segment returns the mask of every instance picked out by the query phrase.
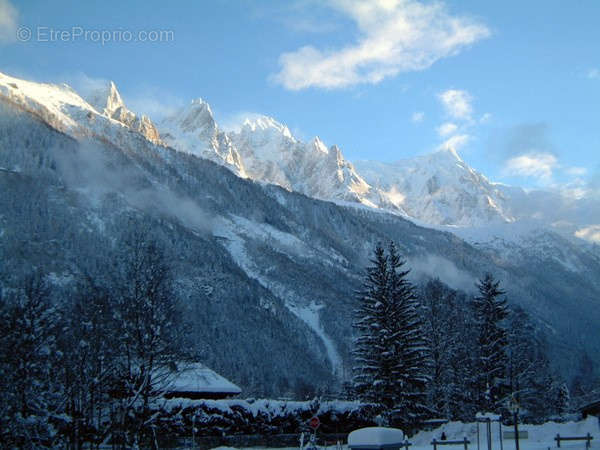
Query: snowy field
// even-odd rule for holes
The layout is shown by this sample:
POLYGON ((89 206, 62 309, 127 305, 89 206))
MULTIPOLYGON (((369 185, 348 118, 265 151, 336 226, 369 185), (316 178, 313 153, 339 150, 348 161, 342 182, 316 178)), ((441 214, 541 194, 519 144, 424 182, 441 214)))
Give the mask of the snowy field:
MULTIPOLYGON (((520 439, 520 450, 552 450, 557 449, 555 438, 557 434, 563 436, 585 436, 588 432, 593 437, 591 450, 600 450, 600 419, 593 416, 581 421, 562 423, 548 422, 541 425, 519 425, 519 431, 528 431, 528 439, 520 439)), ((435 438, 439 440, 443 431, 446 435, 448 440, 461 440, 465 437, 471 442, 468 446, 469 450, 478 450, 477 423, 450 422, 434 430, 421 432, 409 440, 413 445, 408 448, 412 450, 432 450, 431 441, 435 438)), ((492 450, 515 450, 515 445, 514 439, 505 439, 500 443, 498 426, 496 422, 492 427, 492 450)), ((479 424, 479 450, 487 450, 486 424, 479 424)), ((561 449, 569 450, 574 449, 585 450, 585 441, 572 441, 570 442, 561 442, 561 449)), ((463 450, 463 445, 453 446, 448 445, 438 448, 442 450, 463 450)), ((325 450, 336 450, 336 446, 318 448, 325 450)), ((298 447, 287 447, 278 450, 298 450, 298 447)), ((502 431, 513 431, 512 427, 503 427, 502 431)), ((216 447, 220 450, 231 450, 231 447, 216 447)), ((253 450, 260 450, 265 447, 252 447, 253 450)), ((348 448, 344 444, 343 449, 348 448)))

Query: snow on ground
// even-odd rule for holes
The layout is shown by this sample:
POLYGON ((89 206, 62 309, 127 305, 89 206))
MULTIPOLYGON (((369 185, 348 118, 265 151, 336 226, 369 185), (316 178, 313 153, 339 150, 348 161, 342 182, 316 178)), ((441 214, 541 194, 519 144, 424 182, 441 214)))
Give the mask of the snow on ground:
MULTIPOLYGON (((554 438, 558 433, 562 436, 585 436, 588 432, 593 437, 591 450, 600 449, 600 418, 591 416, 582 421, 561 423, 549 422, 539 425, 531 425, 523 424, 519 425, 519 431, 528 431, 528 439, 520 439, 520 450, 538 450, 557 449, 554 438)), ((449 422, 432 431, 423 431, 412 437, 409 441, 413 444, 408 449, 413 450, 433 450, 431 443, 433 438, 440 439, 442 432, 446 432, 447 440, 462 440, 465 436, 471 442, 468 447, 471 450, 477 450, 477 423, 449 422)), ((498 423, 492 423, 492 450, 501 450, 498 429, 498 423)), ((562 442, 560 449, 585 449, 585 441, 562 442)), ((486 424, 479 424, 480 433, 479 450, 487 450, 487 442, 485 432, 486 424)), ((503 439, 502 444, 502 450, 515 450, 514 439, 503 439)), ((458 446, 444 446, 441 450, 463 450, 462 444, 458 446)), ((318 448, 322 450, 335 450, 336 446, 318 448)), ((298 450, 298 447, 289 447, 276 450, 298 450)), ((503 426, 502 431, 513 431, 512 427, 503 426)), ((252 450, 260 450, 266 447, 253 447, 252 450)), ((346 444, 342 448, 347 449, 346 444)))
MULTIPOLYGON (((597 447, 600 443, 600 423, 597 417, 589 417, 584 421, 560 423, 550 422, 539 425, 529 425, 525 424, 519 425, 519 431, 527 431, 529 435, 527 439, 520 440, 520 450, 546 449, 556 447, 555 437, 557 433, 563 436, 584 436, 589 432, 595 439, 597 447)), ((472 442, 468 448, 477 449, 477 423, 466 424, 461 422, 450 422, 434 430, 421 432, 410 440, 414 445, 410 450, 421 450, 433 448, 430 444, 433 438, 440 439, 441 433, 445 432, 448 440, 461 440, 465 437, 472 442)), ((492 449, 500 449, 498 423, 492 423, 492 449)), ((479 424, 480 436, 480 449, 487 450, 485 430, 486 424, 479 424)), ((580 448, 586 448, 583 440, 566 443, 561 443, 561 448, 575 447, 580 448)), ((503 447, 510 450, 514 450, 514 439, 504 439, 503 447)), ((513 427, 502 426, 502 431, 513 431, 513 427)), ((456 447, 447 447, 450 450, 456 447)))

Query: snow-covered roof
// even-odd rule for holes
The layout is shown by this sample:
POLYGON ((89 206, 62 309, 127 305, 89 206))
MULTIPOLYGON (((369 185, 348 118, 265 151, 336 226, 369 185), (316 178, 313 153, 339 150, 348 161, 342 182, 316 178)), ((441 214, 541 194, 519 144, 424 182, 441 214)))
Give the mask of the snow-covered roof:
POLYGON ((376 427, 368 427, 352 431, 348 437, 348 447, 351 449, 372 449, 399 448, 403 444, 405 439, 402 430, 394 428, 376 427))
POLYGON ((177 392, 194 393, 223 393, 233 395, 241 393, 241 389, 237 386, 222 376, 200 363, 189 363, 178 366, 176 375, 169 385, 168 391, 171 393, 177 392))
POLYGON ((501 416, 497 414, 491 413, 483 413, 479 412, 477 413, 476 414, 476 420, 480 421, 481 420, 499 421, 501 418, 501 416))

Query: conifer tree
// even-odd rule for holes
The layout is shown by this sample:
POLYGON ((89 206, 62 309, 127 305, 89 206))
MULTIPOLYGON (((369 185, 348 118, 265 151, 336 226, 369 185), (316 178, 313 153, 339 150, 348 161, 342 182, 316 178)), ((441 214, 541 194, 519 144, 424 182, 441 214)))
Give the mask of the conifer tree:
POLYGON ((374 257, 371 261, 372 265, 367 268, 367 273, 362 290, 359 294, 359 304, 355 312, 354 327, 357 335, 354 340, 353 354, 354 358, 354 365, 353 389, 358 398, 366 402, 378 403, 382 400, 376 385, 380 378, 380 368, 382 348, 380 335, 381 321, 383 305, 387 303, 388 261, 383 248, 379 243, 374 252, 374 257))
POLYGON ((497 411, 508 390, 508 384, 505 378, 507 374, 507 353, 508 337, 504 322, 508 314, 506 299, 502 297, 505 293, 499 286, 499 282, 494 279, 492 275, 488 273, 476 284, 480 294, 474 298, 473 304, 476 322, 478 329, 476 372, 475 386, 479 409, 485 411, 497 411))
POLYGON ((447 286, 438 279, 427 282, 421 289, 420 296, 424 311, 425 332, 428 337, 429 352, 431 361, 430 370, 431 379, 428 385, 428 406, 434 411, 437 417, 444 417, 449 419, 468 420, 474 412, 470 406, 471 396, 469 392, 467 379, 472 371, 469 357, 472 353, 472 343, 473 339, 471 315, 466 306, 465 296, 447 286))
POLYGON ((557 413, 561 416, 563 416, 569 413, 571 400, 570 399, 570 393, 567 384, 563 382, 559 387, 556 397, 556 406, 555 408, 557 413))
POLYGON ((392 242, 387 256, 381 244, 376 247, 372 266, 368 268, 363 290, 359 296, 359 305, 356 311, 354 324, 357 334, 354 344, 354 391, 361 400, 379 404, 385 408, 385 421, 394 420, 410 426, 422 419, 426 410, 425 403, 425 384, 428 378, 426 369, 427 357, 427 348, 419 315, 419 305, 412 286, 407 279, 408 271, 402 270, 404 264, 392 242))
POLYGON ((531 418, 537 420, 547 417, 552 413, 552 405, 556 382, 551 372, 544 339, 539 335, 533 322, 529 316, 522 308, 516 306, 510 309, 507 353, 508 369, 507 378, 512 394, 523 410, 527 411, 531 418))
POLYGON ((388 278, 389 282, 390 310, 391 325, 392 332, 391 336, 394 359, 394 399, 395 407, 394 416, 405 426, 412 427, 425 418, 429 410, 426 405, 426 385, 430 378, 428 374, 429 359, 427 342, 424 335, 424 325, 419 314, 420 305, 414 292, 414 288, 407 278, 409 271, 403 270, 405 262, 401 259, 393 242, 389 246, 388 278))

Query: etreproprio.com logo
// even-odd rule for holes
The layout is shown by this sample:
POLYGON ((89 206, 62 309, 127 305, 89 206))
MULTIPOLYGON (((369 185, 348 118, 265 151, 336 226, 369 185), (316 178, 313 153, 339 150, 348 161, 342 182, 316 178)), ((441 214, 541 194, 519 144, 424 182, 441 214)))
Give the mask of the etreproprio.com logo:
POLYGON ((174 30, 137 30, 115 29, 111 30, 107 29, 88 29, 79 26, 75 26, 68 29, 58 29, 46 26, 39 26, 32 28, 21 26, 16 30, 16 37, 19 42, 86 42, 97 43, 103 45, 110 43, 150 42, 151 43, 174 42, 174 30))

